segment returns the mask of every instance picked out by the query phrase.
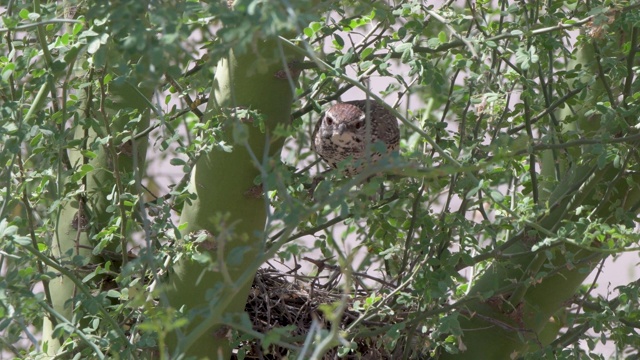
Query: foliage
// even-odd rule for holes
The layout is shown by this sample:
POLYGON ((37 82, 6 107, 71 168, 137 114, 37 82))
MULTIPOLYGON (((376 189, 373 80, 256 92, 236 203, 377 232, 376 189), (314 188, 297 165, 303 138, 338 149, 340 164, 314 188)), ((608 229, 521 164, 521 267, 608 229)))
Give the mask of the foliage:
POLYGON ((211 237, 232 236, 240 227, 223 212, 210 214, 216 233, 186 231, 189 225, 176 219, 195 200, 187 185, 196 162, 211 151, 234 152, 244 148, 251 129, 263 133, 270 146, 287 139, 284 153, 253 160, 261 174, 250 180, 265 190, 263 208, 267 212, 262 253, 252 260, 262 265, 272 257, 292 268, 306 258, 327 258, 310 271, 291 271, 301 277, 315 275, 315 285, 322 285, 324 268, 340 269, 340 297, 319 307, 328 325, 302 339, 289 336, 289 327, 262 334, 252 330, 248 319, 231 314, 222 320, 235 334, 234 342, 251 339, 287 348, 294 354, 321 356, 331 350, 354 356, 364 338, 374 346, 398 357, 480 356, 471 327, 510 332, 514 339, 484 344, 506 354, 528 358, 602 358, 595 344, 609 342, 625 355, 638 356, 638 281, 620 287, 608 299, 593 294, 595 284, 579 285, 601 260, 637 248, 639 106, 637 5, 618 2, 447 3, 436 6, 423 2, 281 1, 237 0, 231 10, 226 2, 166 1, 73 1, 43 3, 14 1, 2 8, 0 34, 0 149, 0 348, 18 358, 38 357, 47 352, 42 343, 42 313, 55 320, 51 338, 62 339, 60 353, 86 356, 148 358, 174 356, 168 338, 192 319, 181 308, 168 306, 161 280, 185 257, 219 270, 225 263, 203 251, 211 237), (402 123, 401 152, 350 179, 336 169, 317 177, 325 168, 309 150, 311 129, 325 105, 347 95, 384 101, 402 123), (285 74, 300 73, 292 116, 270 133, 261 114, 247 107, 214 114, 210 105, 215 69, 230 53, 253 56, 265 40, 274 41, 279 45, 259 53, 244 71, 258 74, 289 50, 305 60, 287 64, 285 74), (153 161, 163 159, 184 175, 166 191, 145 174, 144 153, 153 161), (51 302, 50 284, 64 276, 78 289, 68 298, 67 315, 51 302), (66 257, 59 253, 58 237, 76 231, 76 248, 66 257), (549 316, 539 321, 526 318, 530 308, 549 316), (339 325, 344 311, 356 318, 339 325), (359 282, 365 271, 372 280, 359 282))

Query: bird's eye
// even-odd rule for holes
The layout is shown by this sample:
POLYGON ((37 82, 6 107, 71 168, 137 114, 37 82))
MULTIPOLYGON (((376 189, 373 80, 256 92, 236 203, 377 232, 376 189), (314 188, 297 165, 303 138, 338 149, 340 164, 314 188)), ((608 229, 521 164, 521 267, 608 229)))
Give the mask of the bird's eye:
POLYGON ((363 124, 363 123, 364 122, 360 121, 355 124, 355 128, 358 129, 362 128, 363 124))
POLYGON ((327 116, 326 119, 326 124, 330 126, 334 123, 333 122, 332 118, 331 118, 327 116))

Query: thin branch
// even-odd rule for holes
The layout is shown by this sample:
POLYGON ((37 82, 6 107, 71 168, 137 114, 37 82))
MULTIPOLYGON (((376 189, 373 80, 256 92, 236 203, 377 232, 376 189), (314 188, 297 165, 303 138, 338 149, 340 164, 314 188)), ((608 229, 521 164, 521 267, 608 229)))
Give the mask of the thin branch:
POLYGON ((63 316, 56 312, 50 305, 45 302, 39 302, 39 305, 43 307, 47 312, 53 315, 62 323, 73 329, 72 333, 77 334, 86 344, 89 347, 93 350, 95 355, 100 359, 104 359, 105 355, 101 352, 98 346, 92 342, 89 338, 79 327, 79 326, 70 322, 63 316))
POLYGON ((597 66, 598 71, 597 75, 602 84, 602 86, 606 92, 607 96, 612 107, 613 108, 617 107, 616 99, 612 93, 612 89, 605 75, 605 71, 602 65, 602 56, 598 45, 594 42, 592 45, 594 49, 595 53, 595 58, 597 66))
POLYGON ((104 307, 101 302, 96 300, 89 289, 85 285, 73 272, 43 254, 35 248, 30 245, 20 245, 39 260, 48 266, 56 270, 69 279, 75 284, 76 288, 82 292, 96 309, 103 316, 103 320, 107 322, 111 330, 125 345, 128 350, 131 350, 132 346, 128 340, 121 327, 111 315, 104 307))
MULTIPOLYGON (((31 205, 27 189, 28 180, 25 177, 26 172, 24 168, 21 154, 17 153, 17 161, 20 172, 20 177, 22 185, 22 201, 24 206, 28 224, 28 228, 29 234, 33 248, 39 250, 37 236, 34 230, 36 226, 35 221, 33 217, 34 211, 31 205)), ((37 264, 37 269, 40 274, 45 296, 46 303, 50 306, 52 305, 52 296, 50 290, 50 284, 48 277, 44 276, 45 272, 45 269, 42 262, 38 261, 37 264)), ((49 316, 54 328, 57 323, 54 316, 49 316)))
POLYGON ((120 160, 116 151, 116 147, 114 139, 115 135, 112 131, 110 124, 111 120, 104 106, 104 101, 107 97, 107 94, 104 82, 104 78, 101 75, 98 79, 99 85, 99 90, 101 95, 100 100, 100 111, 107 136, 107 143, 106 150, 110 158, 113 165, 112 173, 114 177, 116 190, 115 197, 112 201, 117 203, 117 206, 120 212, 120 232, 119 237, 122 256, 121 260, 123 265, 128 264, 127 245, 127 237, 126 233, 128 220, 127 212, 124 198, 125 190, 121 176, 120 167, 120 160))
MULTIPOLYGON (((534 124, 548 114, 555 110, 558 106, 563 105, 566 101, 579 93, 587 87, 586 83, 570 91, 566 94, 560 98, 555 101, 541 113, 531 118, 530 123, 534 124)), ((511 135, 520 131, 526 127, 526 124, 525 124, 514 127, 506 132, 511 135)))
POLYGON ((637 52, 638 32, 638 28, 634 26, 632 29, 630 49, 627 58, 627 62, 626 67, 627 75, 625 79, 624 88, 623 93, 624 105, 627 106, 627 98, 632 95, 632 85, 634 78, 634 64, 635 56, 637 52))
MULTIPOLYGON (((536 169, 536 162, 537 164, 535 153, 531 152, 529 155, 529 174, 531 181, 531 185, 533 201, 536 205, 539 203, 538 185, 536 169)), ((525 126, 529 143, 531 143, 534 141, 534 137, 532 128, 529 99, 527 96, 524 96, 524 104, 525 126)), ((527 86, 523 85, 525 91, 527 90, 527 86)))
POLYGON ((31 29, 50 24, 63 23, 78 23, 82 24, 82 21, 78 20, 61 18, 55 18, 57 19, 52 19, 41 21, 35 23, 7 28, 0 28, 0 33, 4 33, 14 31, 18 31, 31 29))
POLYGON ((182 87, 176 80, 167 73, 165 73, 165 77, 170 84, 182 95, 184 99, 187 104, 190 111, 191 111, 201 120, 203 119, 204 115, 197 107, 203 103, 200 98, 196 98, 196 101, 193 101, 190 96, 182 87))
MULTIPOLYGON (((536 151, 552 149, 567 149, 581 146, 586 145, 605 144, 626 143, 633 144, 640 141, 640 134, 630 135, 630 136, 615 138, 584 138, 576 140, 566 142, 562 143, 546 144, 536 144, 531 147, 532 151, 536 151)), ((514 155, 526 154, 530 151, 525 149, 517 152, 514 155)))
POLYGON ((479 57, 475 49, 473 44, 464 36, 458 33, 450 24, 447 20, 435 12, 429 9, 423 5, 422 7, 425 12, 434 18, 445 26, 453 36, 459 39, 468 49, 472 56, 473 60, 478 60, 479 57))

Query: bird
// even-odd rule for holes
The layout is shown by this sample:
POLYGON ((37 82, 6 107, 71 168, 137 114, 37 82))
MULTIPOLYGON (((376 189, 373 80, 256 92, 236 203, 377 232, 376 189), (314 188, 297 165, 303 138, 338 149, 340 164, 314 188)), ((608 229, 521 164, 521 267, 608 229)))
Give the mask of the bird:
POLYGON ((339 163, 351 156, 351 162, 345 166, 344 175, 351 176, 360 173, 368 163, 372 164, 378 161, 384 154, 376 150, 380 148, 371 146, 377 142, 382 142, 386 148, 387 154, 399 149, 399 129, 396 117, 384 107, 377 102, 366 100, 356 100, 334 104, 328 109, 316 124, 312 136, 312 149, 321 158, 333 168, 337 168, 339 163))

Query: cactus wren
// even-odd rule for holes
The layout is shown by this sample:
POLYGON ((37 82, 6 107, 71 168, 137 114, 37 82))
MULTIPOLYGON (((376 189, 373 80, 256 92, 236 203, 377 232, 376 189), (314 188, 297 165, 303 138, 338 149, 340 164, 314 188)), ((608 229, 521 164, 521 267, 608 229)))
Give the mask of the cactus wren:
MULTIPOLYGON (((382 106, 373 101, 357 100, 337 104, 328 109, 316 125, 312 137, 312 149, 324 160, 334 168, 343 160, 351 156, 354 162, 376 162, 383 154, 377 151, 370 145, 380 141, 386 146, 387 154, 397 149, 399 145, 399 130, 396 118, 382 106)), ((354 175, 360 172, 366 164, 364 163, 356 167, 347 166, 345 175, 354 175)))

